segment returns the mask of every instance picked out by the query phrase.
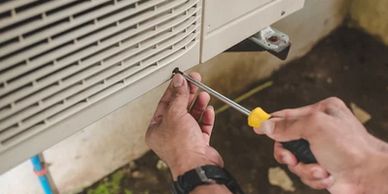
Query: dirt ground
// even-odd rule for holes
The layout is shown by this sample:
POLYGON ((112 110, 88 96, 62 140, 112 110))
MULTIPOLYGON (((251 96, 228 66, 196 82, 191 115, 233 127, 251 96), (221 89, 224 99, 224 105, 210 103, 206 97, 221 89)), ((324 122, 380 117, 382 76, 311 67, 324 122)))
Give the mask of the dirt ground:
MULTIPOLYGON (((373 117, 365 125, 371 133, 388 142, 388 48, 377 40, 361 31, 345 27, 341 27, 317 44, 312 51, 302 58, 291 62, 268 79, 273 81, 274 85, 242 102, 245 107, 253 108, 259 105, 270 112, 285 108, 296 107, 310 104, 331 96, 341 97, 348 105, 353 102, 366 111, 373 117)), ((279 166, 273 158, 273 141, 263 136, 256 136, 246 124, 246 117, 231 109, 217 115, 212 144, 220 152, 224 159, 227 169, 235 176, 247 194, 320 194, 329 193, 325 191, 315 191, 302 184, 297 177, 287 171, 294 184, 296 191, 292 192, 285 191, 279 187, 271 185, 268 180, 268 168, 279 166)), ((167 169, 157 169, 158 158, 151 152, 149 152, 131 164, 115 172, 110 176, 82 192, 82 193, 95 194, 121 193, 126 194, 160 194, 169 193, 170 177, 167 169)), ((246 89, 248 90, 260 84, 259 82, 246 89)))

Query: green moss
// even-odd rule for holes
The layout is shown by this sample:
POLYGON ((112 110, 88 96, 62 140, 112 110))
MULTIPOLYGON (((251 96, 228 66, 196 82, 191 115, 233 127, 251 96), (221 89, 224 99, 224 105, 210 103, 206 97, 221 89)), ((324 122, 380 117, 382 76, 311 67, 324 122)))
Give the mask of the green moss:
POLYGON ((87 193, 88 194, 111 194, 109 187, 108 189, 109 185, 104 183, 103 183, 101 184, 100 184, 94 189, 89 190, 87 193))
MULTIPOLYGON (((103 181, 99 184, 98 184, 96 188, 92 189, 91 189, 86 193, 89 194, 118 194, 120 191, 120 187, 121 181, 124 175, 124 172, 122 171, 118 171, 111 175, 107 181, 103 181)), ((125 194, 132 194, 132 192, 126 189, 125 194)))
POLYGON ((124 192, 124 194, 133 194, 133 192, 129 190, 125 189, 124 192))

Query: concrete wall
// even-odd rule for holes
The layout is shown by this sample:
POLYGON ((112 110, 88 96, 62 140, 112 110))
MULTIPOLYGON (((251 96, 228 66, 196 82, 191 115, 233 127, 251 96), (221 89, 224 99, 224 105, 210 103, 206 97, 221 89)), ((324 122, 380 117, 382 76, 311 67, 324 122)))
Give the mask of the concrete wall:
MULTIPOLYGON (((166 86, 165 84, 123 107, 71 137, 46 150, 43 154, 49 164, 49 169, 58 188, 63 193, 73 193, 89 185, 144 153, 147 149, 144 143, 144 134, 149 120, 160 97, 166 86)), ((216 89, 226 94, 236 94, 242 92, 248 85, 268 76, 286 62, 279 60, 266 53, 224 53, 204 64, 198 65, 194 69, 202 73, 205 81, 216 89)), ((297 13, 277 23, 276 27, 290 35, 293 43, 293 48, 290 54, 289 60, 302 56, 311 49, 313 45, 332 30, 342 23, 347 10, 347 0, 307 0, 305 8, 297 13)), ((37 180, 31 169, 30 162, 26 162, 3 174, 0 178, 0 193, 9 194, 37 194, 42 193, 37 180)))
POLYGON ((388 0, 375 0, 371 1, 363 0, 353 0, 351 6, 350 14, 353 21, 359 26, 371 34, 376 36, 381 39, 387 44, 388 44, 388 0))

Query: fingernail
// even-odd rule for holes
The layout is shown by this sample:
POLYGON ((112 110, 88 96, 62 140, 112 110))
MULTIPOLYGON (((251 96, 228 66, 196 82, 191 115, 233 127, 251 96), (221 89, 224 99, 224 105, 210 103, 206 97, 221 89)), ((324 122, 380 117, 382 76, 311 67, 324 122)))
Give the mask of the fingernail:
POLYGON ((173 86, 176 88, 182 86, 184 80, 183 79, 182 75, 178 74, 176 74, 173 78, 172 83, 173 81, 173 86))
POLYGON ((212 110, 214 110, 214 107, 211 105, 209 105, 208 108, 212 110))
POLYGON ((274 129, 274 125, 273 121, 266 121, 262 123, 260 129, 266 134, 272 134, 274 129))

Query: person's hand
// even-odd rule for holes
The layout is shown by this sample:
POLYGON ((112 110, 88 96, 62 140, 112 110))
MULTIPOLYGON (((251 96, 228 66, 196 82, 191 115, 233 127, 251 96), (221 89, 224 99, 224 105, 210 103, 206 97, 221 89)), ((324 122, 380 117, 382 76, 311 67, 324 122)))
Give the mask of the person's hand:
MULTIPOLYGON (((217 151, 209 145, 210 137, 214 123, 215 115, 213 107, 208 105, 210 98, 209 94, 205 92, 200 92, 196 98, 197 87, 187 82, 182 75, 176 73, 160 101, 146 133, 146 142, 151 149, 168 165, 172 173, 174 180, 187 171, 206 164, 211 164, 223 167, 223 160, 217 151)), ((191 77, 200 81, 201 77, 198 73, 190 73, 191 77)))
POLYGON ((327 189, 334 194, 379 193, 388 193, 387 187, 388 179, 388 148, 387 144, 377 139, 368 133, 364 126, 358 121, 352 113, 340 99, 332 97, 312 105, 294 109, 288 109, 276 112, 271 114, 273 118, 263 123, 260 129, 255 129, 256 133, 260 134, 264 133, 276 141, 274 152, 275 159, 280 163, 287 164, 289 169, 294 173, 299 176, 304 183, 316 189, 327 189), (292 140, 302 139, 306 139, 310 143, 310 147, 319 164, 305 164, 298 162, 294 155, 283 147, 279 142, 286 142, 292 140))

